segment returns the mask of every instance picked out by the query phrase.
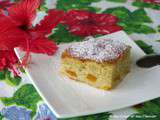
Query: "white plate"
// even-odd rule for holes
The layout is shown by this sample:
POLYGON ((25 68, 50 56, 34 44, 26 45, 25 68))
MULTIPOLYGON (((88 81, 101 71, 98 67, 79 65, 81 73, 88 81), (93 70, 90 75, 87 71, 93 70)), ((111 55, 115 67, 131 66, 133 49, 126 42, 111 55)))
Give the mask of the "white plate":
MULTIPOLYGON (((36 88, 44 99, 45 99, 48 105, 58 118, 63 118, 77 116, 85 115, 102 112, 110 111, 130 106, 149 100, 160 97, 160 68, 159 66, 149 69, 144 69, 136 67, 136 60, 145 55, 145 53, 122 31, 111 34, 103 36, 104 37, 122 41, 131 46, 132 46, 131 55, 132 53, 132 66, 131 71, 125 78, 118 87, 111 91, 105 91, 96 89, 85 84, 73 81, 63 77, 59 75, 60 56, 62 52, 69 44, 64 44, 59 46, 59 50, 54 56, 50 57, 46 55, 42 55, 32 54, 32 63, 26 70, 28 75, 33 82, 36 88)), ((16 52, 19 58, 24 54, 17 49, 16 48, 16 52)))

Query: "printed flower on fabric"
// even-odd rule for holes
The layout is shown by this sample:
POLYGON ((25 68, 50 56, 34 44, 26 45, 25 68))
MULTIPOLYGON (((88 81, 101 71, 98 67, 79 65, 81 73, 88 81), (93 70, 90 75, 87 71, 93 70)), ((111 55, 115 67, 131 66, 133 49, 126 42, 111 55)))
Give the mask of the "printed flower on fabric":
POLYGON ((51 110, 49 109, 47 105, 43 103, 44 104, 39 105, 38 109, 38 113, 35 118, 35 120, 56 120, 56 118, 53 114, 51 110))
POLYGON ((2 109, 1 113, 3 117, 7 119, 8 120, 31 120, 31 114, 30 116, 31 113, 32 112, 24 108, 16 106, 12 106, 10 107, 9 107, 2 109))
POLYGON ((142 0, 142 2, 151 3, 156 4, 160 4, 160 0, 142 0))
POLYGON ((114 16, 110 14, 98 14, 91 12, 83 10, 71 10, 66 13, 66 16, 62 22, 65 26, 66 25, 70 32, 78 36, 87 36, 99 34, 107 34, 112 33, 118 31, 122 29, 123 28, 117 25, 118 19, 114 16))

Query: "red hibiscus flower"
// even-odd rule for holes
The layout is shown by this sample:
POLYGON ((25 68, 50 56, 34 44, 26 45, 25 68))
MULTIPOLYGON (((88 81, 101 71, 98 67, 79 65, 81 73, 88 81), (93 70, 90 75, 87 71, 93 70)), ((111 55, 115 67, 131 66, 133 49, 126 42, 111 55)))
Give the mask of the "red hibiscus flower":
POLYGON ((143 0, 143 2, 156 4, 160 4, 160 0, 143 0))
POLYGON ((118 20, 115 16, 108 14, 97 14, 90 12, 82 10, 71 10, 66 13, 66 16, 62 22, 63 24, 67 25, 70 32, 78 36, 87 36, 99 34, 107 34, 118 31, 122 29, 123 28, 115 24, 119 21, 118 20))
MULTIPOLYGON (((55 9, 49 10, 49 11, 47 16, 38 24, 34 27, 33 28, 32 23, 36 16, 36 10, 39 6, 40 4, 40 0, 23 0, 8 8, 8 16, 6 16, 2 19, 9 22, 2 23, 5 25, 0 26, 1 27, 0 32, 2 31, 4 34, 0 34, 0 42, 0 46, 3 46, 3 49, 11 48, 12 49, 15 47, 19 47, 23 50, 27 51, 26 57, 25 57, 24 61, 25 63, 28 58, 29 54, 31 52, 46 54, 50 55, 54 54, 57 49, 57 47, 55 43, 51 41, 48 40, 46 35, 48 35, 55 26, 63 19, 64 13, 63 11, 53 10, 55 9), (6 24, 8 26, 8 30, 6 26, 6 24), (2 35, 3 37, 2 39, 1 37, 2 35), (6 36, 10 36, 9 38, 6 36), (13 34, 16 33, 18 34, 13 34)), ((2 24, 1 22, 0 25, 2 24)))

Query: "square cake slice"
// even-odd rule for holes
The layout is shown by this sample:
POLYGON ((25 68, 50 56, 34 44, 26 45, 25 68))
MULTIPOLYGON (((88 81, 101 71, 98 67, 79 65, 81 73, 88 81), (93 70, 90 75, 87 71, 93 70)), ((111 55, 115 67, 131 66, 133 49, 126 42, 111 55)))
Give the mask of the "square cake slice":
POLYGON ((105 90, 109 90, 115 87, 126 75, 130 70, 130 63, 131 65, 130 56, 130 51, 131 47, 119 41, 115 40, 108 39, 102 38, 96 38, 90 37, 85 41, 76 43, 72 45, 63 52, 61 56, 61 63, 60 70, 62 74, 70 78, 70 79, 79 81, 87 84, 97 88, 105 90))

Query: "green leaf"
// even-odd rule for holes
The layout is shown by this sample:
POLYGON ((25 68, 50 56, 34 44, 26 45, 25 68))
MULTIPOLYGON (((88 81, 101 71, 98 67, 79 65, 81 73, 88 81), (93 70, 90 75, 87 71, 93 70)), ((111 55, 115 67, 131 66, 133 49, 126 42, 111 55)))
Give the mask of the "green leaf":
POLYGON ((123 7, 113 7, 115 8, 110 8, 105 10, 105 11, 102 12, 104 13, 111 14, 117 17, 121 20, 123 20, 130 17, 131 15, 131 13, 127 8, 123 7))
POLYGON ((19 85, 21 81, 21 77, 19 76, 14 76, 16 77, 12 76, 12 75, 10 71, 7 70, 9 69, 3 69, 0 73, 0 80, 6 82, 8 85, 13 86, 18 86, 19 85))
POLYGON ((142 103, 144 104, 140 106, 142 107, 134 108, 139 112, 137 113, 132 115, 126 120, 160 120, 160 113, 159 115, 160 111, 160 98, 155 99, 144 103, 142 103))
POLYGON ((160 42, 160 40, 155 40, 158 42, 160 42))
POLYGON ((40 8, 36 10, 39 11, 43 11, 48 12, 48 8, 45 6, 40 6, 40 8))
POLYGON ((23 106, 31 110, 32 110, 32 118, 35 115, 37 107, 37 103, 41 100, 41 98, 34 87, 32 87, 34 86, 30 84, 26 84, 22 86, 14 93, 13 97, 8 98, 6 97, 1 98, 1 100, 6 106, 14 104, 21 106, 23 106))
POLYGON ((150 8, 158 10, 160 10, 160 5, 156 4, 158 5, 150 3, 142 2, 139 0, 137 0, 131 4, 134 6, 135 6, 143 8, 150 8))
POLYGON ((36 10, 39 11, 43 11, 48 12, 48 8, 46 6, 46 2, 47 1, 43 0, 41 3, 40 7, 36 10))
POLYGON ((53 40, 58 44, 63 43, 67 43, 75 41, 80 41, 84 38, 76 36, 71 34, 63 25, 59 24, 53 31, 51 35, 50 34, 49 39, 53 40))
POLYGON ((128 1, 126 0, 108 0, 106 1, 115 2, 124 3, 128 1))
POLYGON ((23 73, 25 73, 25 69, 22 67, 20 67, 19 70, 23 73))
POLYGON ((127 34, 131 34, 134 33, 135 30, 134 29, 136 28, 132 27, 131 28, 132 24, 130 25, 128 25, 130 24, 124 21, 121 22, 118 22, 117 24, 122 27, 123 27, 123 29, 127 34))
POLYGON ((18 86, 19 85, 21 81, 21 77, 17 76, 15 76, 15 77, 11 75, 10 71, 6 70, 5 73, 5 82, 12 86, 18 86))
POLYGON ((141 22, 148 23, 152 23, 152 19, 151 21, 150 17, 147 16, 147 14, 144 9, 138 9, 133 12, 132 13, 132 21, 138 22, 143 23, 141 22))
POLYGON ((1 97, 0 99, 5 106, 9 106, 14 104, 15 102, 13 98, 11 98, 1 97))
POLYGON ((143 41, 142 40, 138 40, 136 41, 135 41, 138 46, 147 54, 151 54, 155 52, 154 51, 151 45, 149 45, 143 41))
POLYGON ((0 71, 0 80, 4 80, 5 78, 5 70, 4 69, 0 71))
POLYGON ((147 2, 142 2, 138 0, 137 0, 131 4, 135 5, 133 6, 141 7, 141 8, 145 7, 149 8, 152 7, 152 4, 146 3, 147 2))
POLYGON ((117 7, 113 8, 110 8, 105 10, 103 13, 106 13, 111 14, 119 18, 119 20, 118 25, 122 26, 125 31, 129 34, 135 33, 144 34, 156 33, 156 31, 151 27, 146 24, 146 23, 150 23, 152 22, 150 18, 149 18, 144 10, 145 9, 138 9, 132 12, 127 9, 128 8, 122 7, 117 7))
POLYGON ((1 120, 5 117, 4 116, 0 114, 0 120, 1 120))
POLYGON ((137 110, 139 113, 148 114, 156 114, 160 113, 160 98, 158 98, 144 103, 143 104, 140 108, 137 108, 137 110))
MULTIPOLYGON (((134 32, 139 33, 147 34, 156 33, 156 32, 153 28, 146 25, 141 24, 137 25, 136 24, 132 24, 132 28, 131 28, 134 32)), ((128 25, 128 27, 129 27, 129 26, 128 25)))
POLYGON ((97 12, 101 9, 99 8, 98 8, 90 6, 90 4, 94 2, 98 2, 98 0, 57 0, 56 8, 62 10, 67 11, 71 9, 77 9, 86 10, 94 12, 97 12))
POLYGON ((153 113, 151 114, 155 113, 159 113, 160 111, 160 105, 156 104, 153 102, 148 102, 144 103, 144 106, 140 109, 138 109, 139 112, 145 114, 150 114, 153 113))
POLYGON ((78 0, 82 3, 86 3, 90 4, 94 2, 100 2, 102 0, 78 0))
POLYGON ((157 26, 157 31, 160 32, 160 25, 157 26))
POLYGON ((72 118, 62 119, 58 119, 61 120, 109 120, 109 118, 111 114, 112 113, 104 112, 106 113, 102 113, 91 115, 85 116, 72 118))
POLYGON ((11 78, 11 77, 7 79, 6 80, 7 83, 14 86, 18 86, 21 82, 21 77, 17 76, 13 78, 11 78))
POLYGON ((160 5, 152 5, 152 9, 160 10, 160 5))
POLYGON ((125 31, 129 34, 136 33, 143 34, 147 34, 156 33, 156 31, 151 27, 144 24, 142 24, 131 22, 127 21, 129 22, 125 21, 121 21, 123 22, 118 22, 118 25, 122 26, 125 31))

